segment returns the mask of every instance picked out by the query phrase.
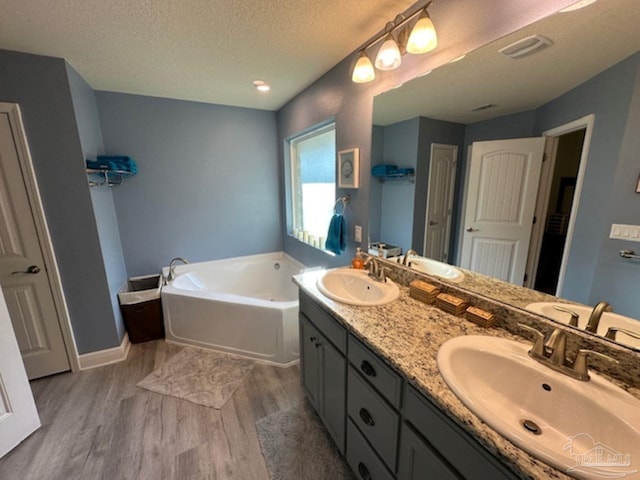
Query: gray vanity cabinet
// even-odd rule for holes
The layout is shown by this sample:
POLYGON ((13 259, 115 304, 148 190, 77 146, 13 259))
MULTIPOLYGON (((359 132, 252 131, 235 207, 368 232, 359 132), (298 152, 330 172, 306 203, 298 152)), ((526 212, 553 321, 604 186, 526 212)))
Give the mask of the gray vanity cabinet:
POLYGON ((448 418, 426 398, 410 385, 405 388, 403 409, 404 417, 400 448, 400 457, 399 480, 415 480, 429 478, 483 480, 487 479, 498 480, 516 480, 516 476, 505 468, 476 441, 448 418))
POLYGON ((319 415, 339 450, 345 456, 358 480, 422 480, 427 479, 512 480, 517 478, 481 445, 448 417, 430 400, 412 386, 358 338, 347 334, 346 329, 301 290, 300 295, 300 346, 302 383, 311 403, 319 415))
POLYGON ((399 469, 398 480, 422 480, 426 478, 430 478, 442 480, 459 480, 460 478, 452 467, 450 467, 444 459, 413 429, 409 423, 404 422, 402 426, 402 431, 400 443, 399 469))
POLYGON ((344 328, 301 293, 300 298, 300 340, 301 372, 303 386, 313 406, 319 415, 341 453, 345 452, 346 420, 346 381, 347 363, 344 353, 346 349, 346 332, 344 328))

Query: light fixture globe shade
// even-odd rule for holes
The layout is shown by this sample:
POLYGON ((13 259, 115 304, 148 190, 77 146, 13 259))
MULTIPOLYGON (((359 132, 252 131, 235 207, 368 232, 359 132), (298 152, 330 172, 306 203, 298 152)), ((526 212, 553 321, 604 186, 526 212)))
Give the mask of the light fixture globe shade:
POLYGON ((406 48, 408 53, 415 54, 420 54, 429 52, 437 47, 437 36, 434 25, 427 13, 423 11, 411 32, 406 48))
POLYGON ((401 54, 397 44, 391 34, 388 34, 377 54, 375 61, 375 67, 380 70, 392 70, 398 68, 401 63, 401 54))
POLYGON ((370 59, 366 53, 362 51, 354 67, 352 75, 352 81, 355 83, 366 83, 375 80, 375 71, 372 63, 370 59))

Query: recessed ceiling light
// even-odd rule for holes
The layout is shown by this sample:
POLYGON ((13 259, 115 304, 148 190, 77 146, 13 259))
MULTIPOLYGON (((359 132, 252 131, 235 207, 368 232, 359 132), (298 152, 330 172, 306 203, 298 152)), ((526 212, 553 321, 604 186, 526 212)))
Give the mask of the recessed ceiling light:
POLYGON ((257 90, 261 92, 266 92, 270 91, 270 86, 268 85, 263 81, 259 80, 254 80, 253 83, 257 90))
POLYGON ((561 13, 571 12, 585 7, 592 4, 596 2, 598 0, 581 0, 565 8, 560 10, 561 13))

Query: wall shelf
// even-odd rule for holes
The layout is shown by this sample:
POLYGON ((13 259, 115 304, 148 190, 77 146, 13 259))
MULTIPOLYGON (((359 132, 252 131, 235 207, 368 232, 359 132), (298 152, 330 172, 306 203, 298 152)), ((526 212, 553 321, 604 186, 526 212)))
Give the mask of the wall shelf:
POLYGON ((415 173, 410 173, 408 174, 390 174, 382 176, 377 177, 381 183, 390 182, 398 182, 402 181, 410 183, 415 183, 415 173))
POLYGON ((86 169, 89 180, 89 187, 100 186, 107 186, 112 187, 120 185, 122 183, 123 179, 134 175, 134 173, 122 170, 98 169, 90 169, 86 169))

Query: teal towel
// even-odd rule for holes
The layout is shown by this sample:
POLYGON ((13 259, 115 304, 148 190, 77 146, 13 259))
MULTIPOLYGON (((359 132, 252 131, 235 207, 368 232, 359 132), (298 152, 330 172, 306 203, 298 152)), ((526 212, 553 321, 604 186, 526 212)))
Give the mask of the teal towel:
POLYGON ((338 255, 342 253, 346 248, 346 223, 342 214, 335 214, 331 219, 325 244, 326 249, 338 255))

